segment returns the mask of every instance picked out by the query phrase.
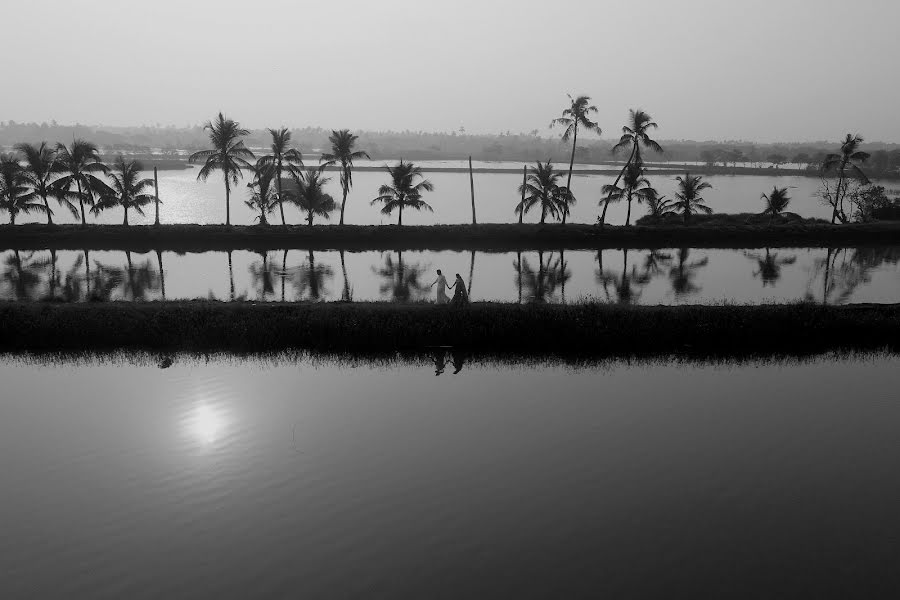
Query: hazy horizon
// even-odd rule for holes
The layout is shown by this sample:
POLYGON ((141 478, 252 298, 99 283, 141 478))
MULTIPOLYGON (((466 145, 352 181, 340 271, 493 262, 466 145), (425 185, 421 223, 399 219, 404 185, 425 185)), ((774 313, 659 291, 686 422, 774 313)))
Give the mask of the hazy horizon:
POLYGON ((890 119, 900 86, 892 75, 900 43, 893 24, 900 15, 900 2, 860 0, 850 12, 833 0, 760 1, 737 19, 731 4, 704 0, 646 1, 639 11, 631 5, 561 1, 549 6, 534 1, 454 2, 452 8, 398 0, 324 5, 277 1, 260 12, 237 1, 132 3, 134 10, 122 10, 123 1, 97 0, 89 3, 52 2, 12 4, 3 12, 20 25, 4 34, 6 45, 27 60, 27 68, 16 70, 15 92, 0 99, 0 121, 79 123, 93 126, 198 125, 222 111, 251 129, 276 126, 338 128, 374 131, 465 131, 470 134, 527 133, 537 129, 542 137, 567 103, 566 93, 592 95, 606 140, 617 136, 630 108, 644 107, 660 125, 658 139, 771 143, 837 141, 848 132, 861 133, 869 142, 900 142, 900 123, 890 119))

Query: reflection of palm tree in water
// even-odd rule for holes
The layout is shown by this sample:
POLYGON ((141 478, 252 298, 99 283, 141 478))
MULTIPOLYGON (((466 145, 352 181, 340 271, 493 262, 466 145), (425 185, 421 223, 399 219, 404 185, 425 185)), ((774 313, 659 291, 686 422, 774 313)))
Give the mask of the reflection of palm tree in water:
POLYGON ((340 257, 341 265, 343 276, 343 286, 341 298, 342 301, 347 302, 352 301, 353 296, 353 292, 349 282, 345 262, 344 251, 340 250, 340 257))
POLYGON ((419 298, 428 289, 419 281, 426 268, 418 263, 410 265, 404 263, 402 253, 398 250, 396 263, 390 253, 386 253, 384 266, 380 268, 372 267, 372 271, 384 279, 384 283, 380 287, 380 293, 384 296, 389 296, 394 302, 407 302, 419 298))
POLYGON ((41 266, 39 262, 32 260, 33 252, 22 255, 19 250, 15 250, 4 261, 5 268, 2 274, 2 278, 7 284, 12 293, 12 299, 29 301, 36 299, 36 292, 40 281, 40 277, 37 271, 41 266))
POLYGON ((527 259, 518 255, 517 261, 514 265, 519 283, 521 300, 523 284, 529 301, 536 303, 545 303, 552 300, 556 293, 557 288, 564 287, 565 283, 571 278, 571 274, 561 256, 554 261, 554 254, 551 252, 545 263, 543 251, 538 251, 538 265, 537 269, 532 268, 527 259))
POLYGON ((124 292, 124 296, 129 299, 138 301, 145 300, 149 292, 159 289, 160 285, 160 279, 158 275, 154 270, 150 259, 147 259, 142 263, 136 266, 132 262, 131 253, 126 251, 127 265, 127 273, 124 281, 125 287, 124 292))
POLYGON ((268 252, 258 252, 262 260, 261 264, 255 262, 249 266, 249 271, 255 287, 259 286, 258 299, 264 302, 269 296, 274 294, 274 279, 278 274, 277 268, 269 261, 268 252))
POLYGON ((308 290, 309 299, 315 301, 319 300, 328 293, 325 288, 327 281, 333 277, 333 271, 330 266, 320 263, 315 262, 313 251, 309 249, 308 254, 308 262, 298 268, 294 281, 294 285, 299 297, 304 295, 308 290))
POLYGON ((620 274, 613 270, 605 269, 603 263, 603 250, 598 251, 598 267, 595 273, 596 282, 603 287, 608 302, 612 302, 614 298, 610 295, 609 288, 612 287, 615 297, 615 303, 626 305, 637 303, 641 295, 640 289, 650 282, 651 277, 647 271, 639 273, 636 266, 632 266, 629 273, 627 257, 629 252, 625 248, 623 255, 622 270, 620 274))
POLYGON ((758 270, 753 273, 753 278, 760 277, 764 288, 769 285, 774 286, 781 277, 781 266, 794 264, 797 260, 796 256, 792 256, 785 258, 779 258, 777 253, 772 253, 769 248, 765 248, 765 254, 761 255, 757 253, 747 252, 743 252, 746 257, 757 262, 758 270))
POLYGON ((709 261, 708 256, 698 260, 690 262, 688 260, 690 250, 687 248, 682 248, 678 250, 677 265, 669 269, 669 276, 672 288, 677 298, 699 292, 701 288, 695 284, 693 280, 696 276, 696 271, 707 265, 709 261))
POLYGON ((826 256, 815 260, 812 267, 806 295, 807 301, 813 301, 812 285, 817 277, 822 273, 822 304, 841 304, 847 302, 859 286, 870 283, 873 270, 885 264, 897 264, 900 260, 900 248, 892 247, 869 247, 852 249, 827 249, 826 256))

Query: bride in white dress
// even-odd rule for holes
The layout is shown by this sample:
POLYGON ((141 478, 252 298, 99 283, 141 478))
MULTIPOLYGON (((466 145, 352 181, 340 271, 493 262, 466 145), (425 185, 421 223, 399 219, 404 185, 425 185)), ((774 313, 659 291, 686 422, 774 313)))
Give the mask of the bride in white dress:
POLYGON ((436 302, 438 304, 447 304, 449 301, 446 291, 448 284, 440 269, 437 269, 437 279, 432 283, 430 287, 437 285, 436 302))

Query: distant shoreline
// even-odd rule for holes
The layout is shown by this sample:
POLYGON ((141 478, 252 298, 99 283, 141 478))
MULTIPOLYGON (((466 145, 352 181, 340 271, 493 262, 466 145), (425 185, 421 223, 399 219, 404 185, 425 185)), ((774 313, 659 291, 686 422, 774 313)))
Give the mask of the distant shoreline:
POLYGON ((827 247, 875 244, 900 244, 900 221, 834 225, 813 220, 797 220, 772 225, 754 222, 741 222, 747 215, 715 215, 721 220, 685 226, 680 224, 624 227, 577 224, 506 224, 399 226, 393 225, 239 226, 181 224, 155 226, 87 225, 0 225, 0 248, 24 250, 126 250, 137 251, 164 250, 190 252, 245 249, 259 251, 281 249, 348 250, 468 250, 491 251, 682 247, 733 248, 792 247, 827 247))
POLYGON ((441 344, 472 353, 514 357, 620 357, 691 356, 722 358, 783 355, 800 356, 833 351, 900 351, 900 305, 825 306, 810 304, 743 306, 622 306, 598 304, 554 305, 525 305, 502 303, 476 303, 461 309, 425 304, 355 303, 304 303, 298 304, 194 301, 181 302, 63 304, 47 303, 0 303, 0 352, 77 352, 134 350, 168 352, 273 352, 293 350, 356 355, 395 355, 401 352, 424 352, 441 344))

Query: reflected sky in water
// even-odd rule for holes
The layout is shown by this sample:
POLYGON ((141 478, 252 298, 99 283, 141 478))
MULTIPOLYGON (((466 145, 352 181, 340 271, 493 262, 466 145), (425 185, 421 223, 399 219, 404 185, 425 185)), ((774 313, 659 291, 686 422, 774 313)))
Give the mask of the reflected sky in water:
POLYGON ((738 303, 747 304, 806 301, 833 304, 872 302, 889 303, 900 302, 900 248, 891 245, 856 248, 701 249, 681 248, 642 250, 483 252, 374 251, 354 252, 293 250, 212 252, 200 253, 97 251, 0 251, 0 298, 10 300, 43 300, 80 301, 205 299, 267 301, 338 301, 343 300, 409 302, 433 300, 436 269, 441 269, 451 280, 456 272, 462 276, 474 301, 535 302, 597 301, 620 304, 738 303))
POLYGON ((172 365, 158 359, 45 364, 11 357, 0 361, 0 476, 5 484, 0 553, 5 597, 157 598, 162 597, 569 597, 586 587, 612 597, 664 597, 672 591, 741 589, 749 598, 774 590, 791 597, 827 596, 833 589, 850 589, 870 598, 898 588, 896 499, 900 493, 896 433, 900 419, 898 358, 889 356, 825 357, 806 362, 719 364, 617 361, 580 369, 538 364, 506 365, 466 362, 455 376, 451 352, 409 364, 350 362, 174 358, 172 365))

